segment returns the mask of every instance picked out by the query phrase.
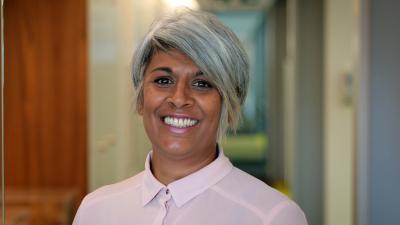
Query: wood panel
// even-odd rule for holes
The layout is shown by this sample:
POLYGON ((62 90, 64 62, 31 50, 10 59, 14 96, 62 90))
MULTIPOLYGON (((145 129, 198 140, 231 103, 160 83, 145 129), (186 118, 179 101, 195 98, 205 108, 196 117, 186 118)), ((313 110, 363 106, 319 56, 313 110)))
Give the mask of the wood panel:
POLYGON ((5 0, 4 6, 5 20, 5 123, 5 179, 7 196, 7 187, 46 188, 72 188, 78 191, 78 202, 86 191, 86 182, 87 122, 86 89, 87 71, 86 0, 42 0, 38 1, 26 0, 5 0))
POLYGON ((7 189, 7 196, 5 204, 6 206, 6 218, 14 215, 16 217, 14 221, 16 222, 21 219, 17 217, 22 217, 23 221, 27 221, 26 224, 35 225, 68 225, 72 224, 74 213, 73 206, 75 197, 75 193, 68 190, 56 189, 52 188, 47 190, 42 188, 38 190, 30 189, 31 190, 20 189, 7 189), (28 213, 29 217, 26 217, 28 213))

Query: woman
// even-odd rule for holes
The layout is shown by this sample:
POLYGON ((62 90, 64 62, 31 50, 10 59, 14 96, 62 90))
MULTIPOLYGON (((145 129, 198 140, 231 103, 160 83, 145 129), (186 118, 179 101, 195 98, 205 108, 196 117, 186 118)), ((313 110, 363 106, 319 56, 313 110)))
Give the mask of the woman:
POLYGON ((144 127, 152 145, 152 150, 148 155, 143 172, 122 182, 101 188, 85 197, 74 220, 74 225, 130 224, 223 225, 268 225, 303 225, 307 223, 303 213, 297 205, 280 193, 255 178, 232 166, 228 158, 224 156, 222 148, 217 143, 223 139, 227 129, 235 130, 239 121, 240 111, 246 96, 249 77, 248 59, 236 36, 215 17, 206 13, 188 10, 183 10, 163 18, 154 24, 135 53, 132 69, 134 86, 137 91, 137 111, 143 118, 144 127))

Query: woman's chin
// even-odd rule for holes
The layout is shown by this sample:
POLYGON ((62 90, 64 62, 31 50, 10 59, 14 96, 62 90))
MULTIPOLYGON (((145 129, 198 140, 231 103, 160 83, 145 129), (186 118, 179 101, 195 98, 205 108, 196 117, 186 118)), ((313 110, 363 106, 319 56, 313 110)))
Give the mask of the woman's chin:
POLYGON ((160 149, 157 150, 162 151, 163 151, 164 154, 170 154, 171 156, 186 155, 187 155, 189 151, 194 149, 194 147, 192 143, 188 140, 184 140, 180 139, 181 140, 167 140, 163 142, 160 149))

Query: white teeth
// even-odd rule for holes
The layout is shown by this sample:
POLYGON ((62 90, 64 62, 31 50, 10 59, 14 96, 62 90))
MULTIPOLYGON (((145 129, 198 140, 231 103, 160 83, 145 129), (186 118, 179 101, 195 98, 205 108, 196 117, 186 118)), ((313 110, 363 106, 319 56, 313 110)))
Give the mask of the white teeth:
POLYGON ((181 128, 189 127, 194 125, 199 121, 187 118, 178 118, 168 117, 168 116, 164 118, 164 122, 169 125, 172 126, 176 127, 181 128))

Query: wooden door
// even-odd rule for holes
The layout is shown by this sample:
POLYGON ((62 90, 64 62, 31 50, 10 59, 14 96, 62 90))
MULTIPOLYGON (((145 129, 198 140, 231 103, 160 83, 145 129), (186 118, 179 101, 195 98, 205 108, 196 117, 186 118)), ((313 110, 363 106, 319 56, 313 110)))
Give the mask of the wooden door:
POLYGON ((87 174, 87 50, 86 0, 5 0, 4 4, 5 34, 5 123, 5 170, 6 200, 8 188, 52 189, 65 189, 76 190, 78 195, 76 202, 79 202, 86 192, 87 174))

